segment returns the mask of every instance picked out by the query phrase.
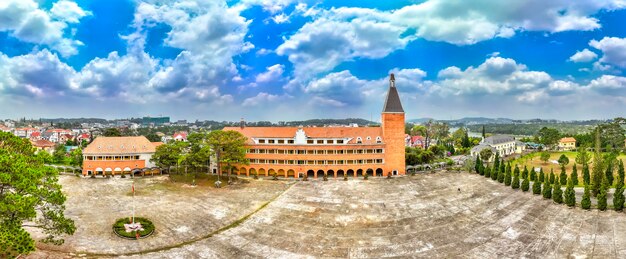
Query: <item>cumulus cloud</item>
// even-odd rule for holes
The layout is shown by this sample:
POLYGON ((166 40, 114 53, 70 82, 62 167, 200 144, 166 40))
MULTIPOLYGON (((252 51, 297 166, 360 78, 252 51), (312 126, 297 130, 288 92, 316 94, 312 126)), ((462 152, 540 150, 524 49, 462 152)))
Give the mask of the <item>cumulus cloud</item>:
POLYGON ((56 54, 44 49, 38 52, 20 56, 10 57, 0 53, 0 92, 12 95, 22 95, 34 97, 46 97, 64 95, 71 91, 76 90, 76 86, 72 82, 75 72, 72 68, 60 61, 56 54))
POLYGON ((256 78, 256 83, 265 83, 275 81, 280 79, 284 72, 284 65, 280 64, 276 64, 274 65, 269 67, 268 66, 266 71, 257 75, 256 78))
POLYGON ((578 51, 573 55, 569 58, 569 61, 576 62, 576 63, 581 62, 589 62, 594 60, 597 58, 597 54, 585 48, 581 51, 578 51))
POLYGON ((626 77, 617 76, 609 75, 604 75, 600 77, 591 81, 588 85, 589 88, 604 94, 611 95, 615 95, 622 96, 626 95, 626 77))
POLYGON ((589 44, 591 46, 602 51, 603 54, 599 61, 603 63, 609 64, 623 68, 626 68, 626 38, 609 37, 605 37, 599 41, 595 40, 591 40, 589 44))
POLYGON ((68 27, 68 23, 76 23, 83 17, 91 13, 80 8, 76 3, 63 0, 59 2, 54 3, 50 12, 45 11, 39 7, 38 3, 32 0, 5 0, 0 2, 0 32, 9 32, 10 35, 22 41, 32 43, 46 45, 59 52, 62 56, 66 57, 74 55, 78 52, 77 48, 82 45, 82 42, 64 37, 64 31, 68 27), (58 15, 68 15, 62 17, 58 15))
POLYGON ((266 105, 275 106, 279 103, 278 102, 283 100, 292 98, 292 96, 288 95, 279 95, 271 94, 264 92, 260 92, 255 96, 248 98, 247 98, 242 102, 242 106, 247 107, 266 105))

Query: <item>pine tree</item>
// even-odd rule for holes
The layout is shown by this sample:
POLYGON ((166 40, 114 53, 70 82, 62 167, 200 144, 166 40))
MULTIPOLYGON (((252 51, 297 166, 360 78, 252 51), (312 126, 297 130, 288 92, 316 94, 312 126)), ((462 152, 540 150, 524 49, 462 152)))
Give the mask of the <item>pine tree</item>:
POLYGON ((570 179, 572 179, 573 183, 575 186, 578 185, 578 177, 577 168, 576 164, 573 165, 572 174, 570 175, 570 179))
POLYGON ((570 207, 574 207, 576 202, 575 192, 574 187, 573 179, 574 178, 570 177, 567 182, 567 187, 565 191, 565 203, 570 207))
POLYGON ((616 186, 623 185, 624 185, 625 176, 625 172, 624 165, 622 160, 619 160, 618 169, 618 177, 616 182, 616 186))
POLYGON ((502 172, 503 175, 506 169, 506 167, 504 162, 503 160, 500 164, 500 170, 498 171, 502 172))
POLYGON ((550 199, 552 194, 552 187, 550 183, 549 184, 549 179, 546 178, 543 185, 543 197, 546 199, 550 199))
POLYGON ((543 171, 543 168, 540 168, 539 179, 540 182, 544 182, 545 180, 545 175, 543 171))
POLYGON ((530 171, 530 180, 533 181, 537 180, 537 174, 534 169, 533 167, 530 171))
POLYGON ((496 168, 495 166, 494 168, 491 172, 491 179, 495 181, 499 178, 498 177, 499 173, 498 174, 499 167, 496 168))
POLYGON ((497 176, 498 178, 497 179, 499 183, 503 183, 504 182, 505 170, 502 169, 504 165, 503 164, 500 166, 500 170, 498 172, 498 176, 497 176))
POLYGON ((567 177, 566 170, 565 166, 562 166, 561 168, 561 172, 559 177, 560 181, 560 185, 566 185, 567 183, 567 177))
POLYGON ((530 182, 528 178, 524 178, 522 182, 521 188, 523 192, 525 192, 529 191, 529 189, 530 185, 529 187, 530 182))
POLYGON ((477 173, 480 175, 484 175, 485 168, 483 164, 481 164, 483 163, 479 164, 477 173))
POLYGON ((557 204, 563 203, 563 198, 560 181, 556 180, 554 186, 553 185, 553 190, 552 197, 554 202, 559 203, 557 204))
POLYGON ((587 163, 584 163, 582 167, 583 173, 583 183, 586 185, 590 185, 590 173, 589 168, 587 163))
POLYGON ((480 169, 480 165, 482 165, 482 162, 480 158, 480 155, 477 155, 476 158, 475 164, 474 168, 476 173, 479 173, 480 169))
POLYGON ((606 178, 609 185, 609 186, 613 186, 614 177, 613 174, 614 170, 613 169, 613 162, 610 161, 606 161, 607 166, 606 169, 605 174, 605 178, 606 178))
POLYGON ((519 189, 520 185, 520 183, 519 174, 514 174, 514 175, 511 186, 513 190, 514 189, 519 189))
POLYGON ((615 210, 618 211, 622 211, 624 207, 625 198, 624 193, 624 184, 619 184, 618 182, 618 185, 615 191, 615 193, 613 197, 613 205, 615 210))
POLYGON ((595 142, 595 147, 593 161, 592 175, 591 188, 591 192, 593 196, 597 196, 601 188, 601 184, 603 180, 604 173, 604 169, 603 167, 604 163, 602 155, 600 151, 601 150, 600 145, 601 141, 600 140, 600 128, 597 128, 595 133, 596 137, 595 142))
POLYGON ((505 186, 511 186, 512 181, 511 178, 511 173, 510 164, 507 164, 506 170, 504 176, 504 182, 505 186))
POLYGON ((553 169, 551 169, 549 177, 549 182, 550 184, 554 184, 555 182, 555 175, 553 171, 553 169))
POLYGON ((538 195, 541 194, 541 189, 542 191, 541 186, 542 182, 538 181, 534 181, 533 184, 533 188, 532 186, 533 192, 534 195, 538 195))
POLYGON ((491 167, 489 167, 487 166, 484 171, 484 175, 487 179, 488 178, 491 176, 491 167))
POLYGON ((581 202, 581 208, 587 210, 591 208, 591 204, 590 195, 591 197, 589 185, 585 185, 584 192, 581 202))
POLYGON ((525 179, 529 177, 529 172, 527 167, 525 165, 524 168, 522 172, 521 179, 525 179))
MULTIPOLYGON (((607 191, 604 184, 603 183, 600 187, 597 197, 597 203, 598 209, 602 211, 606 210, 607 206, 607 191)), ((607 183, 608 186, 608 182, 606 179, 602 181, 607 183)))
POLYGON ((496 172, 499 167, 500 159, 499 152, 496 152, 496 153, 493 166, 492 172, 496 172))

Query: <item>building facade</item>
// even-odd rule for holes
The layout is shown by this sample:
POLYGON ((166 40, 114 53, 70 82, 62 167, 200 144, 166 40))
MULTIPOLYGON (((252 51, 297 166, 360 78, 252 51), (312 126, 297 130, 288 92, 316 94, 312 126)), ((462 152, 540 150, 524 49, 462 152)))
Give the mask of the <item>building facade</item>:
POLYGON ((472 148, 470 151, 471 156, 475 157, 478 156, 483 149, 487 148, 491 148, 495 157, 496 152, 501 157, 512 155, 517 153, 521 153, 525 151, 525 144, 519 141, 516 141, 514 137, 505 135, 496 135, 485 138, 479 145, 472 148))
POLYGON ((324 175, 331 177, 357 177, 366 174, 373 176, 405 175, 405 115, 395 83, 394 75, 390 74, 388 93, 381 116, 381 126, 375 127, 247 127, 243 124, 239 127, 227 127, 223 130, 230 130, 239 132, 248 138, 246 158, 250 161, 250 165, 236 165, 235 172, 240 175, 278 176, 299 178, 305 175, 312 178, 320 178, 324 175))
POLYGON ((572 137, 566 137, 560 139, 558 145, 558 149, 564 151, 568 151, 575 150, 576 148, 576 139, 572 137))
POLYGON ((149 170, 150 174, 159 169, 150 160, 160 142, 156 144, 151 142, 143 136, 135 137, 98 137, 83 150, 83 176, 103 174, 110 175, 137 173, 144 173, 149 170))

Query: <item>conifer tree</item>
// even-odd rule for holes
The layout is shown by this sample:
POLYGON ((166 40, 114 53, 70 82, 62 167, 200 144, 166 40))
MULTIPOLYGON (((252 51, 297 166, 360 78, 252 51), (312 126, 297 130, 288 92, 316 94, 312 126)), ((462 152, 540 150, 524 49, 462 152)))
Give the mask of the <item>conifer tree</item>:
POLYGON ((543 171, 543 168, 540 168, 539 179, 540 182, 544 182, 545 180, 545 175, 543 171))
POLYGON ((495 166, 494 168, 491 172, 491 179, 495 181, 499 178, 498 177, 499 173, 498 174, 499 167, 496 168, 495 166))
POLYGON ((524 178, 522 182, 521 188, 523 192, 525 192, 529 191, 530 185, 529 187, 530 183, 530 182, 528 178, 524 178))
POLYGON ((551 197, 552 191, 552 187, 549 182, 549 180, 550 179, 546 178, 543 185, 543 197, 546 199, 550 199, 551 197))
POLYGON ((567 182, 567 187, 565 191, 565 203, 570 207, 574 207, 576 202, 575 192, 574 187, 573 179, 574 178, 570 177, 567 182))
POLYGON ((553 191, 552 195, 553 201, 559 204, 563 203, 563 198, 560 181, 557 179, 553 187, 553 191))
POLYGON ((511 186, 512 181, 511 178, 511 174, 510 165, 507 165, 506 170, 504 176, 504 182, 505 186, 511 186))
POLYGON ((598 209, 602 211, 606 210, 607 206, 607 193, 608 185, 609 187, 608 181, 605 176, 602 182, 602 183, 598 192, 597 199, 597 203, 598 209))
POLYGON ((534 169, 533 167, 530 171, 530 181, 536 181, 537 179, 537 174, 534 169))
POLYGON ((601 141, 600 140, 600 133, 601 129, 597 128, 595 132, 596 137, 595 142, 595 147, 593 161, 592 175, 591 188, 591 192, 593 196, 597 196, 601 187, 602 182, 604 177, 604 170, 603 166, 604 164, 602 155, 600 151, 601 150, 600 145, 601 141))
POLYGON ((588 163, 584 163, 583 166, 583 184, 587 185, 591 184, 591 175, 589 175, 589 165, 586 164, 588 163))
POLYGON ((575 163, 574 163, 571 175, 570 174, 570 179, 572 179, 572 181, 575 186, 578 185, 578 178, 577 167, 575 163))
POLYGON ((618 167, 618 177, 616 182, 616 186, 622 185, 626 184, 624 183, 625 177, 625 170, 624 165, 622 160, 619 160, 618 167))
POLYGON ((559 178, 561 186, 562 185, 566 185, 567 181, 567 177, 566 170, 565 166, 562 166, 561 168, 561 172, 559 178))
POLYGON ((542 182, 538 181, 534 181, 533 184, 533 188, 532 186, 533 192, 534 195, 538 195, 541 194, 541 189, 542 191, 541 186, 542 182))
POLYGON ((591 194, 590 193, 590 189, 589 185, 585 185, 584 192, 581 202, 581 208, 587 210, 591 208, 591 202, 590 198, 591 194))
POLYGON ((496 170, 499 169, 500 158, 499 153, 500 152, 496 152, 496 153, 493 165, 492 172, 498 171, 496 170))
POLYGON ((480 175, 484 175, 484 171, 485 167, 481 164, 483 163, 479 164, 477 173, 480 175))
POLYGON ((479 173, 480 169, 480 165, 482 165, 482 162, 480 158, 480 155, 478 155, 477 154, 476 159, 474 167, 476 173, 479 173))
POLYGON ((624 184, 619 184, 618 182, 618 186, 616 188, 615 193, 613 197, 613 205, 615 210, 618 211, 622 211, 624 207, 625 198, 624 193, 624 184))
POLYGON ((484 170, 484 176, 488 178, 491 176, 491 167, 489 167, 487 166, 484 170))
POLYGON ((524 168, 522 172, 521 179, 525 179, 529 177, 529 172, 527 166, 524 166, 524 168))
POLYGON ((504 162, 503 160, 500 164, 500 169, 499 171, 503 174, 505 173, 506 167, 504 162))
POLYGON ((613 164, 615 164, 611 161, 606 161, 607 167, 606 165, 605 178, 606 178, 609 185, 609 186, 613 186, 614 178, 613 174, 614 170, 613 169, 613 164))
MULTIPOLYGON (((514 189, 519 189, 520 185, 520 183, 519 174, 514 174, 514 175, 511 186, 513 190, 514 189)), ((517 171, 519 171, 518 169, 517 171)))
POLYGON ((549 182, 550 184, 554 184, 555 182, 555 175, 553 171, 553 169, 551 169, 549 177, 549 182))
POLYGON ((500 169, 498 173, 497 179, 499 183, 503 183, 504 182, 505 170, 503 170, 503 168, 504 164, 501 164, 500 169))

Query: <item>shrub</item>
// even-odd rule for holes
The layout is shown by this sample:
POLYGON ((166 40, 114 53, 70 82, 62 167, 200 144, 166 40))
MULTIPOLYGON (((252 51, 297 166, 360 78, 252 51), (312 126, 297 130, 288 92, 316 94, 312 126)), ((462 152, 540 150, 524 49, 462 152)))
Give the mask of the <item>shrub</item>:
POLYGON ((559 177, 560 181, 560 185, 566 185, 567 183, 567 176, 565 166, 564 166, 561 168, 561 172, 559 177))
POLYGON ((615 191, 615 193, 613 199, 613 206, 616 211, 622 211, 624 207, 625 200, 624 191, 624 186, 623 184, 619 184, 615 191))
POLYGON ((534 169, 533 167, 530 171, 530 181, 533 181, 537 180, 537 174, 534 169))
POLYGON ((532 190, 533 194, 537 195, 541 194, 541 185, 542 183, 538 181, 534 181, 533 184, 533 186, 532 190))
POLYGON ((584 192, 581 202, 581 208, 587 210, 591 208, 591 202, 590 198, 591 194, 590 193, 590 189, 588 185, 585 185, 584 192))
POLYGON ((365 172, 362 173, 363 177, 364 180, 368 180, 369 175, 365 172))
MULTIPOLYGON (((113 231, 120 236, 133 239, 136 238, 137 231, 126 232, 124 225, 131 223, 131 219, 127 218, 119 218, 113 225, 113 231)), ((152 234, 155 229, 154 224, 149 220, 145 218, 141 217, 135 217, 135 222, 139 222, 144 230, 138 232, 140 237, 144 237, 152 234)))
POLYGON ((544 182, 545 180, 545 173, 543 172, 543 168, 540 168, 539 179, 540 182, 544 182))
POLYGON ((520 181, 519 176, 518 174, 515 174, 513 178, 512 183, 511 185, 512 189, 519 189, 520 185, 520 181))
POLYGON ((528 178, 524 178, 526 179, 523 179, 521 187, 522 191, 525 192, 529 191, 529 187, 530 187, 529 185, 530 183, 528 178))
POLYGON ((558 181, 554 184, 552 196, 553 200, 553 201, 559 204, 563 203, 563 197, 560 182, 558 181))
POLYGON ((574 207, 576 202, 575 192, 574 187, 573 178, 570 177, 568 180, 567 185, 567 187, 565 191, 565 203, 570 207, 574 207))
POLYGON ((572 170, 572 174, 571 172, 570 178, 572 179, 573 183, 574 186, 578 185, 578 177, 577 168, 576 164, 574 164, 572 170))
POLYGON ((552 187, 549 183, 549 181, 545 181, 543 185, 543 197, 546 199, 550 199, 552 194, 552 187))
POLYGON ((488 178, 492 177, 491 176, 491 167, 486 167, 484 171, 484 176, 488 178))
POLYGON ((587 163, 583 164, 583 182, 585 185, 589 185, 590 183, 590 173, 588 165, 586 164, 587 163))
POLYGON ((504 175, 504 182, 505 186, 511 186, 512 181, 511 179, 511 175, 510 168, 508 171, 507 169, 504 175))
POLYGON ((555 175, 553 171, 553 170, 552 168, 549 176, 549 182, 550 184, 554 184, 555 182, 555 175))
POLYGON ((598 209, 602 211, 606 210, 607 206, 607 193, 605 189, 603 188, 601 188, 598 195, 597 196, 597 203, 598 209))

